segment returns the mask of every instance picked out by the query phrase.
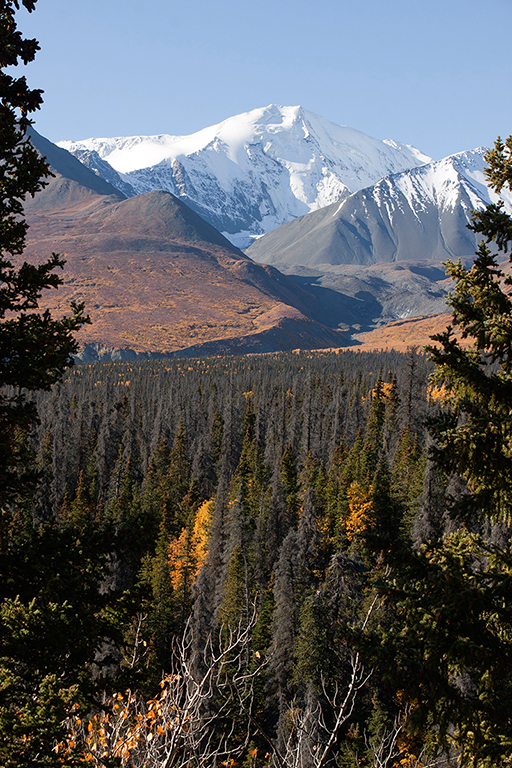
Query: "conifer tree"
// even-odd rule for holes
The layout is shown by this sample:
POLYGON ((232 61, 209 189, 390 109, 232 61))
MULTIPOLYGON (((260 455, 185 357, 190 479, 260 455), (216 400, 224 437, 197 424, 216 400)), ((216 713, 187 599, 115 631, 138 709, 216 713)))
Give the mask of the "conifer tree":
MULTIPOLYGON (((378 639, 387 656, 383 664, 390 687, 398 687, 411 705, 411 725, 426 732, 439 748, 453 751, 460 765, 484 767, 509 765, 512 755, 512 613, 512 558, 507 537, 497 544, 488 533, 494 523, 512 523, 512 302, 507 292, 512 280, 498 264, 498 256, 482 241, 471 268, 449 262, 446 269, 456 284, 449 298, 456 335, 452 327, 432 338, 439 345, 428 347, 436 368, 433 379, 444 391, 443 409, 429 422, 435 471, 452 479, 448 487, 462 486, 465 491, 443 495, 443 538, 433 525, 425 526, 429 510, 422 509, 424 545, 414 550, 401 546, 391 556, 391 572, 381 582, 382 591, 394 609, 378 639)), ((505 214, 500 204, 492 205, 474 216, 473 230, 482 233, 494 250, 506 252, 512 236, 512 219, 505 214)), ((488 177, 494 190, 512 186, 511 138, 504 144, 498 140, 493 151, 487 153, 488 177)), ((436 502, 433 517, 439 519, 439 499, 429 494, 424 501, 436 502)))
POLYGON ((95 633, 102 622, 98 594, 99 571, 76 544, 51 528, 34 531, 27 499, 33 495, 39 473, 25 436, 29 427, 38 421, 37 409, 27 392, 50 388, 73 362, 78 345, 72 334, 85 322, 82 305, 72 305, 71 316, 55 320, 48 311, 37 311, 43 290, 55 288, 63 281, 54 271, 65 263, 56 253, 39 266, 19 262, 26 243, 27 224, 23 215, 24 200, 42 190, 51 171, 28 139, 29 116, 42 105, 41 90, 29 88, 25 77, 14 77, 11 67, 32 62, 39 47, 36 40, 25 39, 17 29, 16 10, 34 11, 37 0, 0 0, 0 615, 0 763, 7 768, 56 764, 51 747, 73 700, 78 701, 87 666, 94 660, 95 633), (69 556, 80 552, 79 562, 73 563, 69 556), (80 583, 82 602, 76 601, 80 583))
POLYGON ((183 422, 181 420, 169 457, 168 469, 162 479, 159 490, 161 510, 163 525, 167 533, 176 535, 180 533, 182 527, 186 522, 186 513, 184 514, 181 504, 189 489, 190 483, 190 465, 183 422))
MULTIPOLYGON (((60 377, 65 367, 71 365, 78 346, 72 334, 84 323, 83 306, 72 305, 72 315, 56 321, 48 312, 36 312, 43 290, 56 287, 63 281, 54 271, 65 262, 55 254, 46 262, 38 266, 25 263, 17 268, 15 262, 23 252, 28 227, 23 217, 23 202, 28 195, 33 196, 44 187, 50 173, 48 165, 31 144, 27 134, 30 121, 27 115, 40 108, 42 91, 29 88, 25 77, 15 77, 4 70, 22 63, 27 64, 33 60, 39 47, 36 40, 24 39, 17 29, 15 11, 21 9, 19 0, 1 0, 0 5, 0 352, 0 388, 8 385, 12 390, 4 390, 0 398, 0 507, 5 508, 27 484, 33 484, 34 472, 27 465, 28 457, 17 441, 17 429, 24 429, 36 420, 37 416, 34 406, 24 395, 24 390, 49 389, 60 377)), ((36 0, 20 0, 29 13, 35 9, 36 0)), ((4 524, 0 531, 0 547, 6 547, 4 524)))
POLYGON ((289 442, 283 453, 280 469, 280 478, 284 486, 286 494, 286 502, 289 519, 292 523, 296 523, 299 507, 299 487, 297 470, 295 458, 292 446, 289 442))
MULTIPOLYGON (((449 473, 456 471, 466 479, 470 493, 464 504, 492 519, 510 522, 512 517, 512 457, 509 446, 512 432, 512 419, 510 409, 512 386, 512 302, 509 296, 512 279, 499 264, 496 249, 506 255, 512 235, 512 218, 503 211, 503 203, 489 205, 485 210, 475 213, 472 228, 475 232, 483 234, 493 251, 482 240, 471 268, 448 262, 447 272, 455 280, 455 289, 449 297, 454 325, 465 345, 455 335, 453 327, 432 338, 441 346, 430 346, 428 350, 436 365, 433 382, 443 384, 444 404, 450 406, 429 423, 436 442, 434 453, 439 466, 449 473)), ((498 137, 494 149, 485 154, 488 165, 486 172, 491 186, 498 194, 505 185, 512 189, 511 136, 504 143, 498 137)))

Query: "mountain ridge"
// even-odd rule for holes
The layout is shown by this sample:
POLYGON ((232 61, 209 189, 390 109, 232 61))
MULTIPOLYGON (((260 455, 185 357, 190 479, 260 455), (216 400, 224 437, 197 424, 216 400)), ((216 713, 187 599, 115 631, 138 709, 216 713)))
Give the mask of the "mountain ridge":
MULTIPOLYGON (((477 246, 477 237, 466 227, 472 221, 472 211, 481 209, 499 198, 485 185, 485 147, 461 153, 389 176, 341 201, 287 223, 258 239, 246 252, 255 261, 290 267, 296 265, 310 266, 352 264, 367 265, 405 260, 442 261, 472 256, 477 246)), ((507 210, 512 211, 512 194, 505 192, 503 197, 507 210)))
POLYGON ((60 317, 67 312, 71 301, 84 302, 93 322, 78 333, 83 359, 150 357, 172 354, 205 354, 209 351, 268 351, 295 348, 304 344, 323 347, 342 342, 342 333, 315 320, 316 298, 273 268, 256 264, 181 201, 168 192, 155 190, 135 197, 126 198, 61 149, 54 153, 41 137, 33 136, 33 142, 50 160, 54 174, 45 188, 25 203, 25 215, 29 225, 26 248, 21 258, 38 264, 57 250, 66 260, 62 285, 56 290, 44 292, 38 305, 60 317), (74 178, 61 175, 57 167, 74 178), (94 189, 101 181, 101 190, 94 189))
POLYGON ((393 172, 419 165, 431 159, 414 148, 389 139, 379 140, 346 126, 339 126, 300 107, 284 107, 270 105, 231 118, 185 137, 162 134, 150 137, 121 137, 58 142, 126 194, 158 188, 170 191, 185 202, 238 246, 247 246, 255 238, 285 222, 342 198, 393 172))
MULTIPOLYGON (((232 276, 264 294, 266 298, 257 311, 249 310, 252 326, 238 326, 238 342, 233 333, 195 343, 199 323, 192 323, 190 340, 183 338, 172 353, 181 354, 184 348, 195 354, 197 350, 256 349, 268 351, 268 343, 275 344, 275 321, 285 347, 295 333, 299 347, 308 339, 313 346, 329 343, 325 337, 339 328, 357 334, 390 322, 444 312, 446 292, 451 288, 441 263, 448 258, 472 262, 477 240, 468 228, 472 211, 498 199, 488 189, 484 173, 484 148, 478 148, 391 174, 324 207, 298 217, 257 239, 244 256, 233 244, 209 224, 196 218, 188 230, 184 218, 179 222, 172 211, 171 198, 149 192, 135 197, 133 188, 120 189, 129 174, 120 174, 96 153, 96 163, 103 163, 103 174, 114 178, 117 188, 106 182, 110 196, 89 203, 88 214, 96 204, 103 208, 110 206, 112 196, 123 199, 122 214, 110 212, 100 230, 109 229, 108 243, 104 237, 100 245, 104 250, 129 254, 163 250, 160 241, 170 236, 185 252, 205 238, 227 253, 216 263, 232 276), (139 219, 136 243, 131 235, 133 215, 139 219), (160 215, 167 205, 167 224, 173 219, 171 229, 167 232, 160 215), (298 326, 307 322, 309 330, 304 334, 298 326), (279 301, 274 309, 264 301, 279 301), (312 328, 316 321, 324 328, 312 328)), ((231 127, 231 143, 208 128, 200 132, 209 150, 229 159, 246 158, 248 132, 263 128, 250 121, 256 112, 260 117, 268 110, 266 127, 278 134, 273 153, 281 140, 280 156, 292 151, 272 109, 277 109, 281 122, 302 133, 302 145, 294 147, 296 152, 309 152, 312 133, 304 121, 308 114, 299 108, 267 108, 246 113, 245 135, 231 118, 220 125, 231 127)), ((108 140, 110 151, 124 151, 126 142, 139 151, 147 136, 108 140)), ((60 202, 70 196, 72 182, 60 178, 52 195, 60 202)), ((91 354, 110 354, 111 348, 99 339, 90 344, 91 354)), ((86 197, 94 193, 73 187, 83 217, 86 197)), ((81 166, 89 175, 86 188, 92 188, 101 174, 81 166)), ((158 135, 159 152, 167 151, 168 139, 184 138, 158 135)), ((193 214, 189 200, 181 210, 185 219, 193 214)), ((92 156, 97 150, 85 148, 74 151, 92 156)), ((207 258, 201 248, 194 253, 197 260, 207 258)), ((396 144, 388 140, 378 143, 378 148, 396 144)), ((126 354, 146 354, 141 347, 126 354)), ((512 196, 504 201, 512 211, 512 196)), ((349 134, 367 138, 350 128, 349 134)), ((96 227, 100 218, 97 210, 94 219, 96 227)), ((305 155, 293 157, 304 160, 305 155)))

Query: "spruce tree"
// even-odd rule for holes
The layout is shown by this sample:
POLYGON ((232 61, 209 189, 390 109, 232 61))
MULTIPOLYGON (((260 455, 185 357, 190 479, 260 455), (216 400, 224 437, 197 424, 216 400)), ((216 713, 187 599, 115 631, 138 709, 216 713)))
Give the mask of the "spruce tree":
MULTIPOLYGON (((410 725, 428 734, 438 748, 451 751, 461 764, 482 767, 508 765, 512 757, 512 557, 507 537, 493 540, 492 525, 512 522, 512 302, 508 294, 512 280, 498 262, 498 252, 506 252, 512 236, 512 220, 498 203, 475 215, 472 228, 485 236, 471 268, 449 262, 446 269, 456 285, 448 300, 454 325, 432 339, 438 343, 428 348, 436 367, 433 380, 444 392, 443 408, 429 422, 435 471, 450 481, 442 502, 444 533, 424 524, 427 519, 439 519, 439 500, 428 493, 423 502, 434 504, 434 509, 422 509, 423 530, 415 549, 400 545, 389 557, 390 570, 380 582, 380 589, 393 610, 378 638, 386 683, 411 704, 410 725)), ((499 140, 487 156, 489 181, 495 190, 512 185, 511 138, 504 144, 499 140)))
MULTIPOLYGON (((73 363, 72 355, 79 348, 72 334, 84 323, 83 306, 72 305, 72 315, 56 321, 48 311, 37 312, 38 303, 44 290, 57 287, 62 281, 54 269, 64 266, 64 260, 54 253, 48 261, 38 266, 25 263, 15 266, 25 247, 27 224, 23 216, 23 202, 28 195, 33 196, 44 187, 50 173, 49 166, 30 143, 27 133, 30 123, 27 115, 38 109, 42 103, 41 90, 29 88, 24 76, 17 78, 4 70, 22 63, 26 65, 33 60, 39 47, 36 40, 23 38, 16 25, 15 12, 21 8, 18 0, 1 0, 0 6, 0 390, 0 508, 4 509, 25 488, 33 483, 35 473, 27 465, 27 455, 17 440, 17 430, 26 428, 37 419, 35 408, 25 395, 26 390, 49 389, 60 377, 64 369, 73 363)), ((0 529, 0 548, 7 546, 5 522, 0 529)), ((29 13, 35 9, 36 0, 20 0, 29 13)))
POLYGON ((29 395, 32 390, 49 389, 72 363, 78 345, 72 334, 85 322, 82 306, 72 305, 71 316, 55 320, 48 311, 37 311, 43 290, 57 287, 63 281, 54 271, 65 263, 56 253, 39 266, 19 262, 26 242, 27 224, 23 215, 24 200, 42 190, 50 173, 48 165, 31 144, 28 137, 29 115, 40 107, 42 91, 29 88, 25 78, 11 75, 11 67, 32 62, 39 47, 36 40, 24 38, 17 28, 15 14, 23 6, 30 12, 35 9, 36 0, 0 0, 0 617, 0 764, 10 767, 55 765, 56 761, 52 748, 72 703, 78 703, 90 680, 88 665, 94 660, 97 633, 108 635, 101 617, 101 600, 98 593, 100 553, 96 551, 95 564, 88 556, 89 541, 81 543, 65 531, 58 534, 54 528, 34 530, 30 505, 39 472, 27 440, 27 430, 38 420, 37 410, 29 395))

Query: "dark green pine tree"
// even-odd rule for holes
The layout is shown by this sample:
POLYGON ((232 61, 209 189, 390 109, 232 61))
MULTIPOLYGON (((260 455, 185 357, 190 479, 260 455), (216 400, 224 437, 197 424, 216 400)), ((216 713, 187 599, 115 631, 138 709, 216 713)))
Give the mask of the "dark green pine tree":
POLYGON ((367 485, 369 480, 363 453, 364 447, 363 437, 361 431, 359 431, 353 444, 345 460, 341 466, 341 471, 342 485, 346 487, 352 482, 357 482, 367 485))
POLYGON ((182 511, 181 504, 189 489, 191 477, 191 469, 183 421, 181 421, 171 450, 169 454, 168 467, 163 477, 157 492, 163 526, 169 535, 178 536, 187 521, 182 511))
POLYGON ((339 548, 342 535, 342 521, 346 518, 348 511, 347 489, 350 482, 349 478, 350 474, 348 461, 349 451, 344 445, 338 445, 334 452, 327 476, 324 493, 324 525, 326 541, 330 545, 329 550, 332 554, 339 548))
MULTIPOLYGON (((21 63, 26 64, 33 60, 39 47, 36 40, 24 39, 17 29, 15 11, 20 5, 17 0, 3 0, 0 5, 0 294, 0 478, 0 507, 4 518, 7 507, 27 485, 33 487, 34 473, 27 453, 18 446, 16 435, 18 429, 27 429, 37 418, 34 405, 24 394, 26 390, 49 389, 61 376, 64 369, 73 363, 72 355, 79 347, 72 334, 85 322, 83 307, 73 306, 71 316, 60 320, 53 319, 48 311, 37 312, 38 304, 43 290, 56 287, 63 281, 54 271, 65 262, 55 254, 46 262, 37 267, 26 263, 18 267, 14 263, 23 252, 28 228, 23 216, 23 202, 28 195, 32 196, 45 186, 49 170, 47 163, 37 152, 28 139, 27 132, 30 122, 27 115, 39 108, 42 102, 41 91, 29 89, 25 77, 15 78, 7 69, 21 63), (14 389, 2 389, 6 385, 14 389)), ((35 9, 36 0, 21 0, 28 12, 35 9)), ((0 526, 0 549, 6 546, 4 526, 0 526)))
POLYGON ((398 391, 397 375, 389 373, 390 382, 387 385, 384 430, 383 445, 386 452, 392 452, 398 440, 399 431, 398 422, 398 414, 400 403, 400 399, 398 391))
MULTIPOLYGON (((149 663, 155 684, 161 671, 170 669, 173 636, 182 628, 184 616, 183 595, 176 595, 172 584, 169 561, 169 547, 172 539, 177 539, 189 522, 198 500, 198 490, 191 478, 191 471, 183 422, 181 420, 175 440, 167 458, 167 447, 161 442, 152 460, 150 470, 151 476, 145 484, 143 494, 145 506, 153 509, 157 506, 160 519, 156 541, 143 559, 140 574, 139 585, 145 592, 144 608, 148 616, 148 631, 151 638, 149 663), (157 477, 161 477, 160 484, 156 483, 157 477)), ((135 518, 144 529, 145 521, 143 511, 141 516, 135 518)))
POLYGON ((230 556, 226 576, 224 598, 219 611, 219 618, 224 627, 226 632, 236 629, 239 623, 245 628, 248 624, 251 612, 251 588, 249 576, 249 567, 247 555, 241 546, 237 545, 230 556))
POLYGON ((391 494, 394 502, 401 511, 402 523, 402 532, 406 537, 410 536, 415 516, 421 504, 424 477, 427 457, 426 452, 420 452, 417 438, 413 434, 408 425, 403 431, 393 458, 393 462, 391 470, 391 494))
POLYGON ((29 89, 25 77, 15 77, 11 68, 32 61, 39 47, 36 40, 26 39, 18 32, 15 14, 23 6, 30 12, 35 9, 36 0, 1 0, 0 5, 0 615, 0 764, 6 768, 55 765, 54 740, 62 735, 62 724, 72 702, 81 700, 101 623, 101 602, 97 591, 100 575, 73 537, 66 541, 54 528, 33 530, 30 506, 39 472, 26 439, 27 430, 38 421, 37 410, 27 391, 50 389, 72 362, 78 345, 72 334, 84 324, 83 307, 74 305, 70 316, 56 321, 48 311, 37 311, 43 290, 55 288, 63 281, 54 271, 65 263, 57 254, 39 266, 19 263, 25 247, 27 225, 22 213, 25 199, 43 189, 50 168, 27 139, 28 115, 40 107, 42 91, 29 89), (77 600, 80 585, 82 602, 77 600))
POLYGON ((297 524, 300 501, 299 500, 299 491, 300 489, 295 455, 291 443, 288 444, 283 453, 280 469, 280 478, 285 490, 286 496, 286 505, 289 524, 293 525, 297 524))
POLYGON ((260 529, 265 528, 266 506, 264 497, 267 489, 268 474, 264 462, 264 455, 256 435, 256 413, 252 400, 252 395, 246 395, 247 401, 242 428, 244 435, 239 461, 232 480, 226 520, 227 524, 226 530, 227 534, 226 553, 229 557, 224 595, 220 612, 221 620, 231 626, 241 621, 247 623, 251 614, 257 583, 256 570, 261 581, 265 566, 265 542, 261 540, 260 529))
POLYGON ((169 464, 169 446, 166 439, 161 439, 158 443, 156 448, 150 459, 149 466, 142 483, 141 494, 141 504, 144 517, 146 521, 146 526, 152 528, 156 535, 159 526, 161 515, 161 494, 159 491, 161 485, 169 464))
POLYGON ((249 396, 243 422, 243 431, 244 435, 241 453, 237 468, 235 472, 232 484, 232 497, 237 500, 248 523, 253 527, 259 510, 263 488, 268 478, 263 458, 263 452, 255 433, 256 413, 251 398, 249 396))
MULTIPOLYGON (((464 492, 444 497, 444 537, 432 529, 423 536, 424 545, 414 550, 403 545, 390 554, 387 574, 381 573, 380 590, 393 609, 376 640, 381 653, 379 660, 388 685, 401 690, 401 696, 412 705, 409 727, 426 736, 440 750, 450 750, 459 764, 483 768, 509 765, 512 755, 512 560, 508 536, 493 537, 493 525, 511 524, 512 514, 512 304, 508 294, 512 279, 506 276, 496 257, 483 242, 470 269, 449 262, 447 270, 456 285, 448 300, 459 339, 451 327, 434 338, 429 351, 436 367, 433 379, 445 392, 443 407, 429 422, 434 468, 452 479, 449 487, 463 486, 464 492)), ((512 236, 512 222, 499 205, 493 205, 475 215, 473 229, 482 234, 500 250, 506 251, 512 236)), ((491 185, 497 190, 512 185, 511 139, 504 145, 499 141, 487 156, 491 185)), ((437 508, 432 519, 440 516, 437 508)))
POLYGON ((367 425, 363 449, 360 457, 359 480, 363 485, 369 485, 378 465, 383 449, 384 426, 386 415, 386 400, 384 392, 384 383, 382 377, 382 372, 379 372, 377 383, 371 392, 371 405, 367 425))
POLYGON ((222 448, 223 432, 223 420, 218 408, 214 414, 210 429, 210 437, 212 445, 213 454, 216 461, 219 461, 222 448))
MULTIPOLYGON (((448 264, 448 272, 456 282, 456 288, 449 301, 453 309, 453 320, 463 339, 473 340, 468 348, 463 347, 456 338, 452 328, 434 338, 441 346, 428 348, 436 366, 434 381, 444 385, 446 393, 445 402, 449 407, 429 423, 435 438, 433 453, 439 466, 448 474, 455 471, 464 477, 471 492, 462 502, 470 515, 481 510, 494 521, 512 522, 512 457, 509 446, 512 424, 510 409, 512 394, 512 300, 502 286, 512 285, 512 277, 506 276, 498 265, 496 256, 482 242, 473 266, 467 270, 460 264, 448 264)), ((488 218, 484 218, 485 232, 490 235, 488 218)), ((481 219, 474 224, 477 231, 481 219)))
POLYGON ((369 528, 367 533, 368 539, 372 541, 372 548, 375 552, 381 549, 388 549, 394 544, 400 533, 400 512, 398 506, 391 497, 391 479, 386 457, 381 457, 372 480, 370 495, 375 523, 369 528))
POLYGON ((180 608, 175 599, 170 573, 169 560, 169 545, 172 534, 163 516, 153 554, 147 553, 142 562, 139 578, 138 589, 142 595, 141 600, 142 609, 146 617, 146 635, 149 639, 149 650, 147 662, 148 669, 146 681, 155 687, 161 678, 162 670, 166 671, 171 668, 171 655, 172 639, 178 628, 180 617, 180 608))
POLYGON ((60 513, 61 528, 74 530, 78 536, 85 535, 87 531, 91 529, 94 517, 95 510, 95 506, 90 500, 84 480, 83 472, 80 472, 78 486, 73 501, 71 501, 66 493, 60 513))

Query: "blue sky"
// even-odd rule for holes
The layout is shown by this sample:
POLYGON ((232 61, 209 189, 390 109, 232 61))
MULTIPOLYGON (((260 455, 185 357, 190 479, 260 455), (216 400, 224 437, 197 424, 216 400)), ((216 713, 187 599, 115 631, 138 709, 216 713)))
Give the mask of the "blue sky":
POLYGON ((511 64, 512 0, 431 0, 422 3, 411 0, 257 0, 142 0, 38 0, 35 13, 18 12, 19 30, 40 41, 41 50, 26 72, 31 86, 45 89, 45 105, 35 116, 37 130, 51 140, 161 133, 188 134, 233 115, 269 104, 299 105, 339 124, 351 126, 377 138, 391 138, 414 145, 436 159, 458 151, 491 144, 497 136, 512 133, 511 64))

